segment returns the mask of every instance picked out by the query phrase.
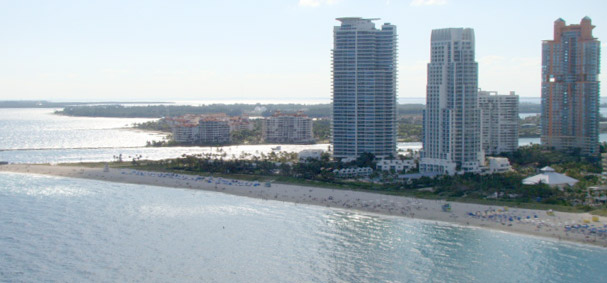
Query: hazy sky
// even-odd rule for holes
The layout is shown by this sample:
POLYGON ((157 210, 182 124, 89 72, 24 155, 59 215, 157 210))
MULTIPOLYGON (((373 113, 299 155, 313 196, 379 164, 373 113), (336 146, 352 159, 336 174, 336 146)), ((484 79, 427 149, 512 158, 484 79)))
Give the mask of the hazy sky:
MULTIPOLYGON (((534 0, 317 0, 193 1, 58 1, 0 0, 0 99, 88 100, 148 100, 240 101, 244 102, 273 101, 331 102, 331 55, 333 26, 338 25, 337 17, 356 16, 381 19, 377 25, 387 22, 397 25, 399 40, 399 98, 425 97, 426 65, 428 60, 431 29, 453 27, 474 27, 476 38, 476 58, 479 63, 479 87, 504 93, 512 90, 525 97, 539 97, 541 41, 552 38, 554 21, 561 16, 568 24, 577 23, 587 14, 596 27, 593 35, 603 42, 607 42, 607 0, 559 0, 544 1, 534 0)), ((601 95, 607 96, 607 63, 603 59, 601 95)), ((607 44, 602 42, 603 55, 607 52, 607 44)))

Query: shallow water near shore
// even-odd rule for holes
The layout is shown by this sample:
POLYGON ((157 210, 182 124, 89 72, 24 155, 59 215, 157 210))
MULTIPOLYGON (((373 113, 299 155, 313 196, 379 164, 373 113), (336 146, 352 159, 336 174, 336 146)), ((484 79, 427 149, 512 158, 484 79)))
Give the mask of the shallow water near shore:
POLYGON ((468 228, 449 224, 297 204, 240 197, 212 192, 23 174, 0 173, 0 281, 153 281, 254 281, 413 281, 486 282, 497 281, 520 282, 602 282, 606 273, 607 249, 481 229, 468 228))

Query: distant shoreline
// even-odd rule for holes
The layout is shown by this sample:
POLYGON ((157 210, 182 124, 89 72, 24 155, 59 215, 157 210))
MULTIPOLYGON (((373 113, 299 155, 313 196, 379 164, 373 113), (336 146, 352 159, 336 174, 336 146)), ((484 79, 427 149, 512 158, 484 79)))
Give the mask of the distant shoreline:
POLYGON ((118 101, 96 102, 54 102, 42 100, 13 100, 7 101, 0 100, 0 108, 12 109, 27 108, 38 108, 42 109, 49 108, 61 108, 69 106, 77 106, 100 105, 112 105, 121 104, 125 105, 148 104, 173 104, 173 102, 122 102, 118 101))
MULTIPOLYGON (((0 166, 0 172, 9 172, 79 178, 125 183, 205 190, 261 199, 291 202, 398 216, 453 223, 458 225, 493 229, 497 230, 607 247, 607 238, 565 230, 565 225, 585 225, 584 220, 589 221, 593 216, 587 213, 554 212, 552 216, 541 210, 510 208, 506 211, 504 207, 467 203, 449 202, 441 200, 431 200, 356 191, 273 183, 267 188, 263 182, 255 187, 251 181, 240 181, 232 179, 211 178, 203 175, 191 175, 111 168, 105 173, 102 168, 81 167, 75 164, 71 166, 12 164, 0 166), (451 206, 450 212, 443 212, 442 206, 447 203, 451 206)), ((607 224, 607 218, 601 217, 599 222, 589 223, 602 227, 607 224)))

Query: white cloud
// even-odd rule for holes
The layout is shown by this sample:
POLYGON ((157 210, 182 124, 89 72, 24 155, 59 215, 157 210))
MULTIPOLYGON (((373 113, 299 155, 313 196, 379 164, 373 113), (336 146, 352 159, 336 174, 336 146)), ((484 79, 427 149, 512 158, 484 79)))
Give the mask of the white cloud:
POLYGON ((412 0, 410 4, 410 6, 439 6, 447 4, 447 0, 412 0))
POLYGON ((298 6, 303 7, 317 7, 324 4, 328 5, 332 5, 337 3, 342 0, 299 0, 298 5, 298 6))

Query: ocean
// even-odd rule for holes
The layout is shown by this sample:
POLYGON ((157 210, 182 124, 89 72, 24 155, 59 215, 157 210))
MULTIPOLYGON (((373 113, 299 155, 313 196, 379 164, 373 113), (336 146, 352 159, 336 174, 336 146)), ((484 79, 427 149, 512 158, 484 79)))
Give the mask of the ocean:
MULTIPOLYGON (((379 281, 398 282, 603 282, 607 272, 607 249, 598 247, 443 223, 323 207, 241 197, 212 192, 13 173, 0 173, 0 282, 60 281, 79 282, 99 281, 116 282, 132 281, 185 282, 373 282, 379 281)), ((0 160, 15 162, 46 162, 111 161, 116 154, 148 155, 154 158, 176 157, 185 152, 202 152, 215 149, 193 147, 148 149, 143 146, 148 139, 162 139, 159 135, 123 129, 128 124, 146 119, 73 118, 52 115, 48 109, 1 109, 0 114, 0 160)), ((241 151, 264 151, 272 146, 242 147, 221 149, 235 155, 241 151)), ((399 145, 405 148, 414 148, 422 145, 414 143, 399 145)))
POLYGON ((449 224, 320 207, 226 195, 221 193, 76 179, 6 173, 0 173, 0 281, 128 282, 132 281, 179 282, 426 282, 604 282, 607 249, 449 224))

